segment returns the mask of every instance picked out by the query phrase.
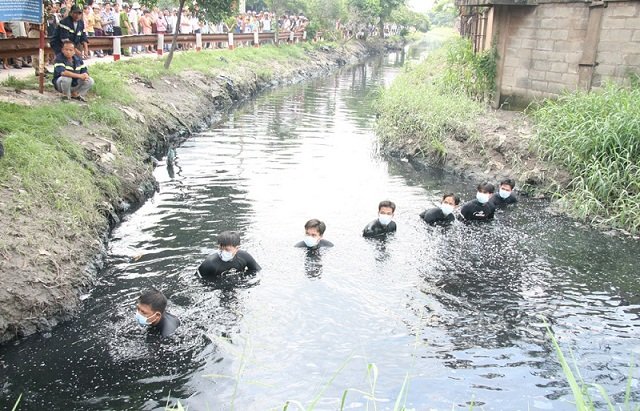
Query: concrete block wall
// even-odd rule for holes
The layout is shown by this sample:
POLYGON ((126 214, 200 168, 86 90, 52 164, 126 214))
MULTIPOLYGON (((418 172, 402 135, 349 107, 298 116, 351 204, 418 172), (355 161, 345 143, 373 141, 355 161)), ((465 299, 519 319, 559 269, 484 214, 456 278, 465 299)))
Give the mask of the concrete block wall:
POLYGON ((632 72, 640 75, 640 1, 630 1, 628 2, 610 2, 604 10, 601 24, 600 37, 597 52, 597 60, 598 64, 595 68, 592 87, 600 87, 606 79, 624 83, 629 83, 628 73, 632 72))
POLYGON ((586 33, 589 13, 588 6, 583 3, 553 3, 540 5, 533 7, 509 7, 507 29, 502 67, 501 86, 501 101, 509 97, 525 104, 538 98, 557 96, 565 90, 575 90, 578 85, 578 66, 586 33))
MULTIPOLYGON (((556 96, 567 90, 575 90, 579 83, 579 63, 584 51, 589 17, 589 3, 575 2, 541 4, 534 6, 501 6, 494 24, 505 32, 497 34, 498 46, 498 50, 502 52, 499 72, 500 103, 507 101, 516 106, 523 106, 536 99, 556 96)), ((593 74, 592 87, 598 87, 607 79, 623 82, 628 80, 628 71, 640 74, 640 1, 618 1, 608 3, 603 12, 596 58, 597 64, 593 74)))

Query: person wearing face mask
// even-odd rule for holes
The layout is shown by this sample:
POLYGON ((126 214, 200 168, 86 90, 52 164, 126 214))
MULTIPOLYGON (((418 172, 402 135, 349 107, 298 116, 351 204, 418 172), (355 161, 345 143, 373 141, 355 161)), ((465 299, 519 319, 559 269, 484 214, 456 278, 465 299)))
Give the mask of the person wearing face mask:
POLYGON ((385 200, 380 202, 378 208, 378 218, 370 223, 363 229, 363 237, 374 237, 388 234, 397 231, 396 223, 391 219, 393 218, 396 206, 392 201, 385 200))
POLYGON ((207 278, 217 277, 228 271, 233 270, 244 272, 254 273, 261 270, 260 266, 248 252, 239 249, 240 243, 240 234, 234 231, 224 231, 217 237, 217 241, 219 249, 218 251, 206 257, 199 267, 198 272, 202 277, 207 278))
POLYGON ((495 211, 495 206, 490 200, 491 197, 495 190, 493 184, 487 183, 480 183, 477 187, 476 199, 468 202, 463 205, 461 209, 461 214, 466 221, 484 221, 493 219, 495 211))
POLYGON ((503 207, 510 204, 514 204, 518 201, 513 191, 515 188, 515 180, 508 178, 501 181, 499 187, 499 191, 492 196, 490 201, 497 207, 503 207))
POLYGON ((179 318, 165 311, 167 304, 167 299, 161 292, 155 289, 150 289, 143 292, 137 300, 135 317, 139 325, 143 327, 147 327, 150 332, 158 333, 163 337, 167 337, 174 333, 180 324, 179 318))
POLYGON ((305 236, 304 240, 297 243, 293 246, 300 248, 306 248, 309 250, 316 250, 323 247, 333 247, 333 243, 327 240, 323 239, 323 235, 326 229, 325 223, 317 219, 311 219, 305 223, 305 236))
POLYGON ((441 204, 437 207, 425 211, 420 214, 420 217, 427 223, 431 225, 447 225, 455 221, 454 209, 461 203, 459 197, 452 193, 444 193, 441 204))

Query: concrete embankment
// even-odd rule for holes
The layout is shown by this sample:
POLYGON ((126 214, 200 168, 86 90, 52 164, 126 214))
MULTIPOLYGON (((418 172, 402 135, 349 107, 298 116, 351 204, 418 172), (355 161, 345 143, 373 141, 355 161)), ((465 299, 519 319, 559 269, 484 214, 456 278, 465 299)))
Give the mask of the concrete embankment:
MULTIPOLYGON (((4 111, 16 110, 15 123, 0 128, 0 140, 7 150, 0 162, 0 174, 8 177, 0 183, 0 308, 0 343, 48 329, 77 313, 83 295, 92 287, 104 262, 108 233, 125 213, 133 211, 155 192, 156 186, 152 173, 156 159, 162 157, 170 146, 176 146, 192 133, 219 119, 221 114, 237 103, 263 90, 325 75, 345 65, 384 51, 386 44, 350 42, 344 45, 285 46, 302 48, 304 52, 297 51, 299 58, 284 59, 280 51, 279 57, 260 66, 230 64, 221 51, 215 57, 219 67, 210 70, 186 69, 156 76, 138 75, 133 71, 126 75, 126 83, 119 78, 118 83, 132 98, 109 101, 104 97, 114 92, 110 85, 97 83, 95 95, 87 107, 70 103, 69 115, 65 115, 57 96, 51 92, 41 97, 29 87, 21 88, 11 85, 0 88, 0 103, 4 111), (21 117, 37 111, 51 114, 51 136, 29 135, 29 124, 20 124, 21 117), (77 175, 88 175, 89 180, 60 181, 66 170, 41 176, 34 172, 42 162, 52 163, 48 170, 56 170, 56 164, 78 167, 77 175), (29 145, 17 141, 49 145, 42 158, 32 158, 29 145), (82 181, 90 181, 89 186, 84 187, 82 181), (46 197, 37 190, 46 190, 46 197)), ((115 63, 94 69, 98 79, 123 73, 115 63)), ((184 58, 198 59, 196 52, 184 58)))

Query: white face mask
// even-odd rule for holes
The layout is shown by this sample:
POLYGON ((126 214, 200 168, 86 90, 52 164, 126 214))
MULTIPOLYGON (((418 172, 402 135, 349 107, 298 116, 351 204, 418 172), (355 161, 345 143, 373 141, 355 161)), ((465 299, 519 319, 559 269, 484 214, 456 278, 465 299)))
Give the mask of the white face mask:
POLYGON ((447 216, 454 212, 454 206, 451 205, 446 203, 441 203, 440 206, 440 208, 445 216, 447 216))
POLYGON ((304 242, 307 247, 313 247, 317 245, 319 241, 320 240, 316 238, 308 235, 307 234, 304 238, 304 242))
POLYGON ((143 327, 151 325, 148 319, 148 318, 143 315, 138 311, 136 311, 135 317, 139 325, 143 327))
POLYGON ((499 196, 504 199, 508 198, 511 194, 511 191, 507 191, 503 189, 500 189, 499 192, 499 196))
POLYGON ((221 260, 225 262, 228 262, 232 260, 234 256, 232 252, 230 251, 224 250, 220 250, 219 253, 221 260))
POLYGON ((476 199, 482 204, 484 204, 488 202, 490 198, 490 194, 486 193, 477 192, 476 199))
POLYGON ((384 225, 385 226, 389 224, 392 220, 393 215, 379 214, 378 221, 379 219, 380 224, 384 225))

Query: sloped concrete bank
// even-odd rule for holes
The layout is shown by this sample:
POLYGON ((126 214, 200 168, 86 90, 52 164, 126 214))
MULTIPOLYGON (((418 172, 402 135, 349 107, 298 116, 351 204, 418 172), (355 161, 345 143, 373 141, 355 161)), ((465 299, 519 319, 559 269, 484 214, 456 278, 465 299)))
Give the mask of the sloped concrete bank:
MULTIPOLYGON (((117 194, 106 195, 99 209, 103 217, 99 223, 73 230, 61 224, 45 228, 35 222, 38 213, 51 212, 34 206, 27 211, 9 216, 0 213, 6 223, 0 226, 0 343, 49 329, 77 313, 83 296, 94 284, 105 260, 108 235, 124 214, 132 212, 153 195, 157 188, 152 172, 157 159, 165 155, 170 146, 176 147, 193 133, 220 119, 221 115, 238 103, 262 91, 326 75, 345 65, 353 64, 398 45, 375 42, 351 42, 338 47, 321 46, 307 52, 307 59, 286 63, 273 63, 268 72, 242 67, 230 67, 212 76, 195 71, 183 71, 179 75, 167 76, 151 81, 133 76, 129 81, 129 88, 136 97, 132 104, 117 106, 131 123, 132 133, 136 133, 139 149, 133 153, 117 145, 118 136, 106 124, 68 122, 63 132, 83 148, 86 158, 101 174, 100 178, 117 180, 121 188, 117 194)), ((2 208, 10 209, 13 195, 5 186, 2 208)), ((3 97, 19 104, 32 104, 12 95, 3 97)))

